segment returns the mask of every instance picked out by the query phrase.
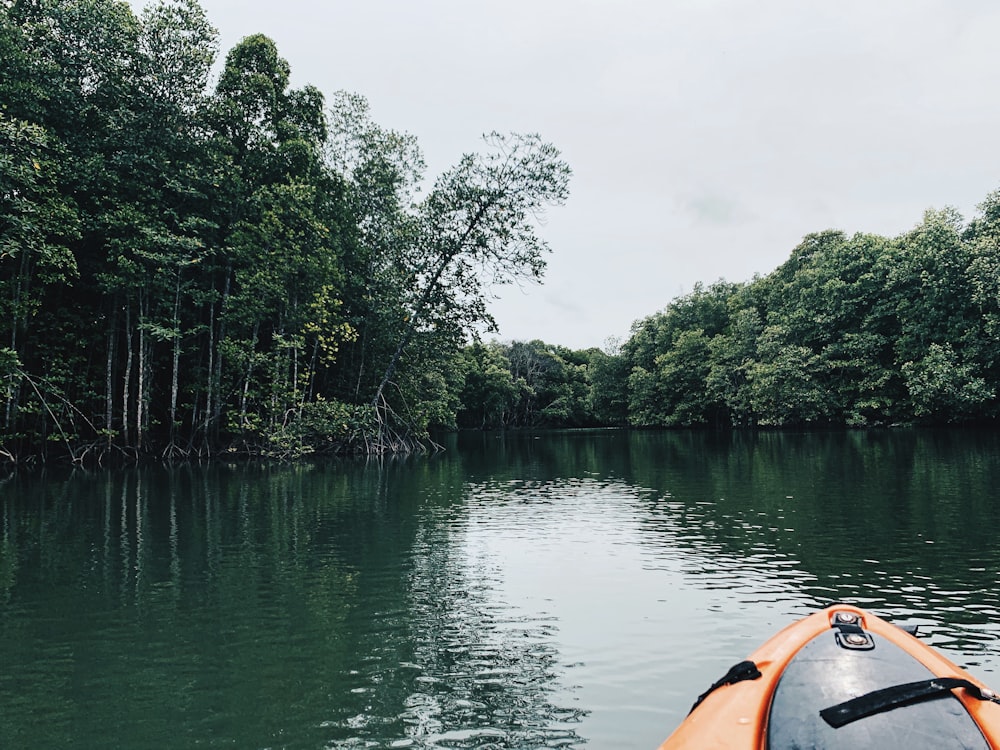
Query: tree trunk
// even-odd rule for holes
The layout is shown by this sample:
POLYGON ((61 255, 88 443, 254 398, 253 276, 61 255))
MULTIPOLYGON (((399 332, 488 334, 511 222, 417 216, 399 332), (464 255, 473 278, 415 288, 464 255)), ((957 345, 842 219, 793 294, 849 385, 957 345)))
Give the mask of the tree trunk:
POLYGON ((181 337, 180 332, 179 310, 180 300, 180 270, 178 267, 175 283, 175 302, 173 312, 173 347, 170 408, 170 424, 169 437, 171 448, 174 444, 176 435, 176 416, 179 385, 179 365, 181 337))
POLYGON ((253 356, 256 346, 259 329, 259 321, 254 325, 250 348, 247 360, 247 364, 242 392, 240 402, 240 425, 241 429, 245 428, 247 422, 246 418, 247 412, 247 402, 249 387, 249 383, 252 375, 253 363, 253 356))
POLYGON ((213 386, 215 374, 214 370, 215 350, 215 302, 209 302, 208 341, 207 345, 208 349, 207 355, 208 359, 204 415, 202 427, 204 444, 207 449, 209 445, 209 431, 213 410, 213 403, 214 393, 213 386))
POLYGON ((405 348, 412 338, 418 321, 423 313, 425 307, 442 274, 454 256, 454 252, 443 255, 432 278, 424 290, 408 323, 405 331, 381 380, 371 401, 371 406, 378 407, 382 402, 384 390, 393 377, 400 358, 405 348))
POLYGON ((232 270, 231 263, 226 267, 223 292, 219 307, 218 335, 216 341, 216 357, 214 379, 214 410, 212 414, 212 424, 217 427, 221 419, 221 414, 223 407, 221 389, 223 365, 223 359, 221 347, 225 339, 226 334, 225 327, 225 315, 226 307, 230 294, 232 270))
POLYGON ((139 330, 138 355, 139 359, 137 371, 138 378, 136 412, 136 446, 138 450, 142 450, 145 437, 146 415, 146 401, 148 357, 146 335, 144 324, 147 317, 147 301, 145 292, 140 291, 139 308, 139 330))
POLYGON ((131 324, 131 303, 127 302, 125 308, 125 332, 127 351, 123 380, 122 417, 124 445, 130 446, 130 437, 131 433, 130 424, 130 383, 132 375, 133 357, 133 346, 131 324))
MULTIPOLYGON (((282 375, 283 370, 287 375, 288 367, 282 367, 282 360, 286 357, 289 350, 283 346, 275 346, 273 354, 273 370, 271 380, 270 415, 270 429, 274 431, 278 418, 278 413, 282 410, 283 404, 279 397, 279 387, 282 392, 287 392, 287 386, 282 375)), ((280 342, 284 341, 284 332, 279 320, 279 326, 276 339, 280 342)))
POLYGON ((480 205, 476 213, 469 221, 457 242, 449 249, 443 252, 433 275, 424 290, 415 308, 402 338, 371 401, 372 406, 378 407, 382 401, 384 390, 394 374, 403 351, 411 339, 432 293, 436 289, 441 276, 453 259, 461 252, 472 233, 480 223, 493 203, 490 199, 480 205))
POLYGON ((109 450, 112 443, 113 417, 113 371, 116 337, 117 307, 113 305, 107 335, 107 347, 105 381, 106 392, 105 397, 105 429, 107 433, 107 446, 109 450))
POLYGON ((307 384, 307 388, 303 389, 303 394, 299 409, 307 402, 311 402, 314 397, 318 364, 319 336, 317 335, 313 345, 309 368, 306 380, 307 384))
MULTIPOLYGON (((28 251, 22 250, 20 271, 16 274, 12 287, 12 314, 10 326, 10 349, 17 357, 21 354, 18 350, 18 327, 27 328, 27 309, 22 310, 22 302, 27 296, 27 290, 30 280, 30 259, 28 251)), ((10 429, 16 416, 20 390, 16 373, 11 373, 8 380, 5 409, 5 426, 10 429)))

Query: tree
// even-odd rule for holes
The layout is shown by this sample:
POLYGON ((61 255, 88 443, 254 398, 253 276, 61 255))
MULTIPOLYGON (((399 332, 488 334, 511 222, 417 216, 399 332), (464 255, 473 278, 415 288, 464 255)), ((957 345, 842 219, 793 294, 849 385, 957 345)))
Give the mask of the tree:
POLYGON ((506 425, 514 405, 516 391, 509 360, 502 346, 496 343, 486 344, 475 342, 464 350, 465 366, 465 378, 461 398, 462 405, 459 412, 460 425, 484 429, 495 429, 506 425))
POLYGON ((890 309, 885 302, 887 279, 896 262, 893 242, 875 235, 857 234, 848 238, 843 232, 828 230, 806 236, 785 263, 759 284, 766 295, 767 325, 783 327, 787 341, 806 347, 823 360, 823 366, 816 368, 828 393, 828 418, 858 424, 885 422, 901 394, 892 387, 899 381, 890 375, 896 367, 892 344, 898 337, 898 320, 895 308, 890 309))
POLYGON ((986 406, 997 396, 983 378, 976 375, 973 365, 960 362, 956 353, 950 344, 933 343, 929 347, 927 355, 918 361, 903 363, 902 370, 913 404, 913 412, 916 417, 945 422, 958 422, 986 413, 986 406))
MULTIPOLYGON (((136 445, 140 448, 153 417, 153 394, 157 385, 170 391, 166 412, 158 415, 169 431, 168 453, 177 451, 181 357, 185 343, 203 330, 197 317, 182 314, 189 298, 201 299, 198 272, 208 256, 209 238, 214 229, 209 198, 213 174, 207 145, 205 115, 210 68, 216 56, 216 32, 194 0, 165 0, 145 8, 141 16, 135 64, 137 84, 127 100, 129 119, 123 123, 122 141, 130 143, 131 159, 120 183, 124 188, 120 207, 106 213, 120 240, 110 244, 120 250, 111 258, 123 272, 108 284, 109 291, 123 299, 131 324, 122 328, 127 352, 135 346, 138 354, 134 425, 129 425, 130 404, 123 398, 123 434, 134 434, 136 445), (169 372, 169 387, 164 381, 163 372, 169 372)), ((115 348, 108 345, 109 371, 115 348)), ((107 394, 109 416, 112 397, 110 385, 107 394)), ((130 392, 131 382, 123 386, 124 393, 130 392)), ((131 378, 130 367, 122 377, 131 378)))
MULTIPOLYGON (((39 178, 48 184, 46 206, 37 206, 47 222, 62 221, 72 212, 74 225, 51 250, 62 244, 60 283, 33 284, 31 295, 44 291, 45 296, 33 317, 31 330, 23 328, 19 345, 26 374, 30 372, 50 402, 58 401, 72 420, 88 411, 95 394, 90 377, 91 352, 99 348, 102 332, 101 295, 93 276, 102 263, 101 214, 108 206, 118 204, 121 194, 116 163, 134 156, 121 139, 123 118, 130 110, 127 96, 133 85, 138 25, 127 4, 108 0, 42 0, 6 5, 0 17, 0 66, 4 71, 0 88, 5 116, 31 124, 45 141, 45 159, 37 159, 39 178), (79 283, 63 283, 79 275, 79 283)), ((46 428, 23 424, 29 433, 43 436, 46 428)), ((54 269, 44 261, 33 269, 48 274, 54 269)), ((34 241, 48 244, 53 237, 47 230, 34 241)), ((53 420, 65 416, 48 411, 53 420)), ((43 258, 35 252, 34 257, 31 264, 43 258)))
POLYGON ((960 350, 978 338, 979 311, 973 306, 973 287, 968 274, 972 259, 968 248, 961 238, 962 218, 953 208, 937 211, 927 211, 922 222, 910 232, 899 238, 898 251, 894 254, 892 266, 888 273, 887 292, 894 305, 900 328, 895 348, 898 363, 917 360, 923 357, 932 343, 944 344, 949 342, 960 350))
POLYGON ((979 337, 968 340, 966 359, 978 363, 985 378, 995 391, 1000 385, 1000 191, 993 191, 978 207, 978 214, 969 225, 962 237, 971 255, 969 270, 971 286, 972 301, 979 316, 981 331, 979 337))
POLYGON ((288 409, 296 408, 306 401, 317 366, 334 363, 340 343, 355 334, 340 315, 341 301, 335 295, 340 283, 339 246, 324 213, 324 195, 308 184, 294 183, 262 187, 257 191, 246 218, 237 224, 231 237, 236 268, 233 293, 227 304, 227 320, 232 324, 231 353, 241 364, 238 389, 240 394, 238 429, 263 426, 249 419, 250 412, 267 418, 267 426, 273 429, 288 409), (242 332, 250 338, 239 340, 233 337, 242 332))
POLYGON ((547 351, 551 363, 545 374, 543 385, 538 392, 543 407, 539 415, 544 425, 567 427, 580 427, 594 423, 589 404, 589 397, 592 386, 589 366, 590 358, 586 352, 576 352, 561 346, 548 346, 547 351))
POLYGON ((624 426, 628 424, 628 363, 620 351, 615 351, 613 347, 611 351, 596 349, 589 350, 589 375, 591 383, 588 406, 590 412, 598 423, 603 425, 624 426))
MULTIPOLYGON (((554 149, 535 136, 492 137, 490 154, 466 156, 419 200, 424 164, 414 139, 373 125, 363 98, 341 94, 327 113, 322 95, 313 87, 289 88, 290 68, 263 34, 245 38, 228 53, 213 92, 206 90, 216 51, 216 34, 195 0, 160 0, 137 16, 121 0, 0 1, 0 143, 0 321, 6 433, 44 447, 53 431, 72 456, 78 447, 169 455, 236 445, 283 457, 301 450, 337 450, 325 429, 373 452, 387 444, 365 440, 378 415, 394 414, 417 442, 434 426, 453 426, 467 371, 461 349, 471 332, 494 329, 485 304, 495 285, 541 276, 546 247, 534 230, 542 210, 566 198, 569 170, 554 149)), ((553 372, 538 412, 554 422, 586 419, 587 363, 562 350, 552 353, 553 372)))
POLYGON ((758 360, 751 365, 748 372, 752 409, 757 423, 762 425, 785 426, 821 421, 828 416, 829 395, 822 384, 823 360, 808 347, 797 345, 788 340, 786 330, 779 326, 767 326, 758 340, 758 360))
POLYGON ((730 320, 731 301, 741 289, 740 285, 719 281, 706 288, 699 282, 692 292, 671 302, 665 310, 650 317, 633 327, 633 335, 623 348, 623 353, 630 365, 629 419, 631 423, 646 426, 688 425, 706 422, 714 412, 705 381, 710 373, 709 342, 726 330, 730 320))
POLYGON ((547 246, 535 233, 534 224, 546 206, 562 204, 568 195, 569 168, 555 148, 534 135, 527 136, 491 134, 486 140, 495 150, 486 155, 465 155, 457 166, 439 177, 427 198, 417 206, 415 232, 402 253, 412 293, 402 333, 370 403, 383 406, 385 389, 392 379, 404 350, 418 331, 429 330, 447 320, 467 329, 482 323, 491 331, 496 325, 486 310, 486 299, 492 286, 527 278, 539 280, 544 269, 547 246))
POLYGON ((408 313, 407 300, 409 296, 408 249, 413 242, 415 219, 412 211, 425 168, 423 157, 415 138, 411 135, 386 129, 373 122, 367 101, 357 94, 339 92, 334 96, 329 114, 330 136, 326 145, 327 164, 343 178, 353 234, 345 240, 344 269, 345 313, 358 338, 344 346, 334 388, 339 397, 353 401, 367 400, 374 393, 385 365, 391 358, 408 313))
POLYGON ((285 429, 307 402, 323 395, 319 381, 335 365, 341 344, 355 337, 355 330, 345 317, 343 264, 351 220, 345 194, 346 184, 326 163, 327 128, 323 97, 315 88, 289 89, 290 68, 269 38, 255 34, 243 40, 229 53, 213 99, 210 118, 216 133, 214 143, 223 198, 217 218, 219 242, 211 267, 214 296, 208 297, 210 341, 219 342, 212 350, 207 389, 217 423, 228 407, 228 428, 245 439, 256 440, 285 429), (222 396, 227 390, 234 398, 226 404, 222 396))
POLYGON ((661 405, 663 412, 663 425, 668 426, 690 426, 707 422, 711 410, 706 382, 710 369, 710 340, 701 328, 682 332, 678 335, 673 347, 657 359, 657 376, 664 386, 667 398, 661 405))
POLYGON ((712 338, 709 344, 709 368, 706 378, 706 391, 711 402, 725 408, 725 418, 729 423, 739 426, 750 426, 755 422, 750 387, 749 372, 756 362, 758 354, 758 340, 764 327, 756 307, 741 308, 733 313, 728 329, 712 338))
MULTIPOLYGON (((0 295, 0 318, 7 322, 7 339, 3 344, 18 358, 25 360, 24 341, 31 320, 41 309, 46 286, 68 284, 77 274, 76 260, 67 243, 78 237, 79 221, 74 202, 58 193, 60 150, 50 146, 48 135, 40 126, 9 118, 0 111, 0 295)), ((6 374, 5 426, 10 426, 17 400, 16 379, 12 371, 6 374)))

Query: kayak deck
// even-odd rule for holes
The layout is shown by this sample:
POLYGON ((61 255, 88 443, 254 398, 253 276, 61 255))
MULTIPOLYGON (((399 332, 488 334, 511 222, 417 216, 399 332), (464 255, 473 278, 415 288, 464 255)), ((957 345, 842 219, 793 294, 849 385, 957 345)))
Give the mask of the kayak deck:
POLYGON ((836 642, 835 633, 827 632, 812 638, 789 662, 775 689, 767 722, 767 748, 877 747, 922 748, 962 748, 966 750, 989 750, 990 746, 969 713, 954 694, 947 691, 930 700, 894 706, 835 728, 824 719, 820 712, 856 697, 898 685, 912 683, 934 677, 933 673, 902 648, 874 636, 871 650, 844 649, 836 642))
POLYGON ((738 681, 722 685, 703 696, 687 718, 661 746, 660 750, 687 748, 752 748, 756 750, 788 750, 799 748, 899 747, 908 750, 945 747, 984 750, 1000 747, 1000 707, 985 686, 912 635, 863 610, 847 605, 836 605, 787 626, 748 657, 755 669, 741 668, 738 681))

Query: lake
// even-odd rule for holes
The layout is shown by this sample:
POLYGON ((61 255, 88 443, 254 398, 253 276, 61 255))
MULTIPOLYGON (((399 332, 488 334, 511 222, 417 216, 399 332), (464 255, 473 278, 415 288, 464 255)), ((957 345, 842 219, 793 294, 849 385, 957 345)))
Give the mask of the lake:
POLYGON ((1000 437, 991 431, 897 431, 813 433, 633 433, 610 430, 528 434, 464 434, 452 438, 445 452, 425 457, 287 465, 209 464, 121 471, 20 473, 0 484, 0 748, 654 748, 681 720, 697 695, 780 627, 836 600, 859 604, 897 623, 919 624, 926 640, 994 687, 1000 687, 1000 437))

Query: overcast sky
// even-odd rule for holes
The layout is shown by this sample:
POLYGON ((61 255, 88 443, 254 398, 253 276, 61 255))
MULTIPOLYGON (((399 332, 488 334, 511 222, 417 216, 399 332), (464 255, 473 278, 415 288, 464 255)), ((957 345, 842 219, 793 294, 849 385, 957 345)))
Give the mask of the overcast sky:
POLYGON ((538 339, 576 349, 603 345, 609 337, 627 338, 632 323, 663 308, 698 282, 744 281, 777 268, 806 233, 827 229, 897 235, 917 225, 926 209, 954 206, 968 219, 1000 182, 1000 5, 986 0, 644 0, 331 0, 201 0, 210 20, 219 29, 222 55, 243 37, 258 32, 270 36, 292 68, 293 86, 312 84, 328 95, 342 89, 365 95, 380 126, 414 134, 423 148, 431 179, 470 151, 482 150, 481 134, 494 130, 538 133, 559 148, 574 171, 568 204, 550 210, 541 233, 552 249, 543 286, 501 288, 503 298, 492 306, 504 341, 538 339))

